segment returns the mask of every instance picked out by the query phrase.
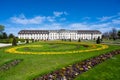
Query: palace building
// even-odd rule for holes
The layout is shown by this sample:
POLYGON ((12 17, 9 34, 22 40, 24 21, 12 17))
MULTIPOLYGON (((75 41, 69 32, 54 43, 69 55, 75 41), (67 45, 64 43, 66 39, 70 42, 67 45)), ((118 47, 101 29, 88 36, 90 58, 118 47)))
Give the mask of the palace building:
POLYGON ((18 34, 18 38, 21 39, 27 39, 42 40, 56 40, 65 39, 78 40, 80 38, 82 40, 86 40, 84 39, 89 40, 97 39, 99 36, 101 38, 102 37, 102 33, 100 31, 96 30, 69 30, 61 29, 59 30, 21 30, 18 34))

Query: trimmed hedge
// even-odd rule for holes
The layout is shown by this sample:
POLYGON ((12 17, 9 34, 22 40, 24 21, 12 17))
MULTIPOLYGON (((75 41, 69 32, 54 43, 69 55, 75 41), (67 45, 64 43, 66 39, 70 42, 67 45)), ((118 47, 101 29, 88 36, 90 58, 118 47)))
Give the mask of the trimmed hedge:
POLYGON ((13 39, 11 38, 9 39, 0 39, 0 43, 12 43, 13 39))

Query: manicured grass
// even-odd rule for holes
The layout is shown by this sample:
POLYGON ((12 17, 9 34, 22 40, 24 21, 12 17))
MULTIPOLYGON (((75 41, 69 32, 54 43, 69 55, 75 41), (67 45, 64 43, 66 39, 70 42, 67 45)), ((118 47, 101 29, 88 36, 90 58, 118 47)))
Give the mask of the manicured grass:
POLYGON ((88 71, 78 76, 75 80, 89 80, 87 79, 92 80, 120 80, 120 55, 116 55, 116 56, 100 64, 88 71))
MULTIPOLYGON (((5 48, 0 49, 0 66, 9 61, 16 59, 23 59, 23 61, 18 65, 3 72, 4 71, 0 71, 0 79, 3 80, 32 80, 34 77, 45 74, 46 73, 48 73, 57 69, 62 68, 69 65, 79 61, 81 61, 89 58, 95 56, 111 51, 116 49, 120 49, 120 47, 118 46, 110 45, 108 49, 98 51, 86 52, 82 53, 66 54, 55 54, 47 55, 49 54, 45 55, 41 54, 37 55, 39 54, 33 54, 35 55, 31 54, 27 55, 28 54, 16 54, 6 53, 5 50, 10 48, 11 47, 5 48)), ((38 43, 32 43, 27 45, 32 45, 30 46, 37 44, 37 45, 40 44, 45 44, 40 42, 36 42, 38 43)))
POLYGON ((65 44, 51 43, 41 43, 39 44, 43 46, 41 47, 42 46, 38 47, 29 47, 31 46, 28 47, 18 48, 17 51, 21 51, 28 52, 28 51, 35 52, 61 52, 68 51, 79 50, 83 50, 87 48, 82 45, 78 44, 77 45, 75 44, 65 44))

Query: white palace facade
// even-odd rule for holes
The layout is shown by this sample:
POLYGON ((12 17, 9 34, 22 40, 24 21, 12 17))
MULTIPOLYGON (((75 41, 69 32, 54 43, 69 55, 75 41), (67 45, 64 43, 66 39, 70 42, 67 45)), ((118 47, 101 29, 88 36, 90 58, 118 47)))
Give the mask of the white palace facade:
POLYGON ((21 30, 18 34, 18 38, 21 39, 27 39, 42 40, 58 40, 65 39, 78 40, 80 38, 82 40, 87 39, 85 40, 90 40, 97 39, 99 36, 101 39, 102 35, 101 32, 97 30, 69 30, 62 29, 58 30, 21 30))

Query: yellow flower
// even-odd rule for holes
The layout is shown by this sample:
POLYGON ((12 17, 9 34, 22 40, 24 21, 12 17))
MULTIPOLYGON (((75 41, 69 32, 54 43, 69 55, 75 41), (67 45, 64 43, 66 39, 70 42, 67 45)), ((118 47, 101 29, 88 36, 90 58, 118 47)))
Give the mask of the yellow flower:
MULTIPOLYGON (((88 52, 92 51, 101 50, 108 48, 108 46, 107 45, 97 44, 87 44, 87 45, 90 47, 84 50, 78 50, 74 51, 73 49, 73 51, 59 52, 29 52, 19 51, 16 49, 27 47, 44 47, 41 45, 26 45, 18 46, 11 48, 7 49, 5 52, 19 54, 67 54, 72 53, 76 53, 80 52, 78 53, 84 52, 88 52)), ((65 44, 77 44, 86 45, 86 44, 86 43, 70 42, 49 42, 47 43, 52 43, 65 44)))

